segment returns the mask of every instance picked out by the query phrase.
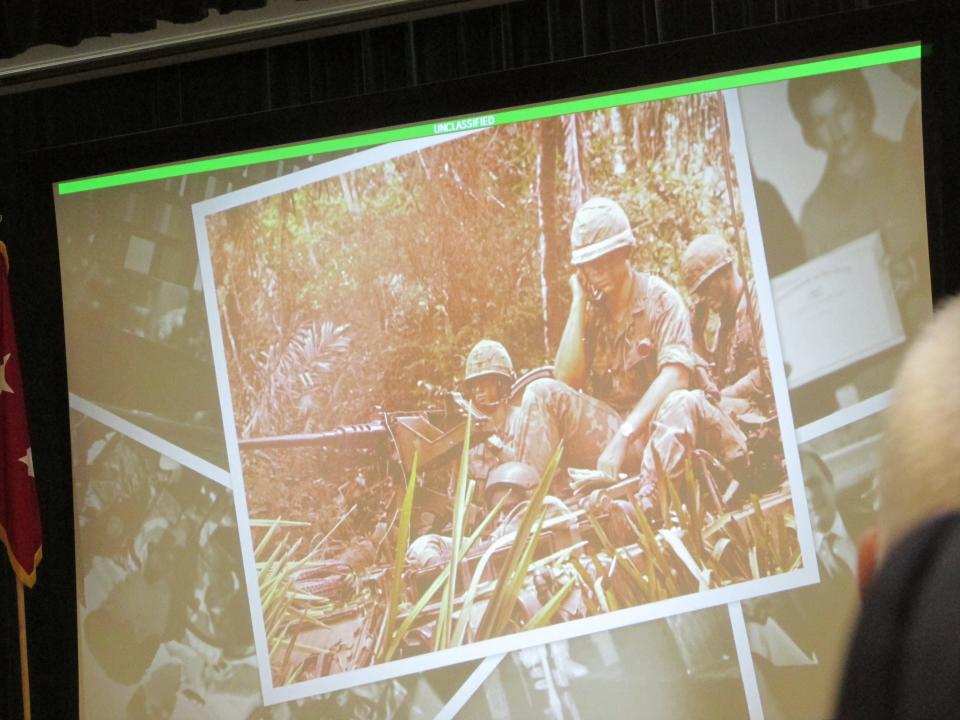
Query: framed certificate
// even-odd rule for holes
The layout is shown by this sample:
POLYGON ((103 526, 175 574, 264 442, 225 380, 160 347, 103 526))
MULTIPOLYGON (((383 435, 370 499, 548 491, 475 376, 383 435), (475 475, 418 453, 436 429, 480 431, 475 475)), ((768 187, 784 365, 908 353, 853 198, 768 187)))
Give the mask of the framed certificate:
POLYGON ((777 320, 784 359, 789 369, 787 379, 789 388, 796 388, 903 342, 905 337, 898 307, 889 274, 883 262, 883 247, 878 233, 872 233, 812 260, 772 280, 777 320))

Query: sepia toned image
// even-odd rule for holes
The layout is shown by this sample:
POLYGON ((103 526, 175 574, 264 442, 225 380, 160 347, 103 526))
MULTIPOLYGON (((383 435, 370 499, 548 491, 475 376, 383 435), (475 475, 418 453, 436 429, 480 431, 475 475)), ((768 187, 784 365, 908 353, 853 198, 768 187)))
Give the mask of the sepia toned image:
POLYGON ((803 562, 797 513, 787 467, 800 467, 781 420, 786 393, 775 333, 759 238, 749 238, 741 190, 749 181, 741 132, 722 94, 707 94, 381 146, 194 206, 200 258, 265 698, 282 700, 707 606, 811 582, 803 562))
POLYGON ((771 720, 805 720, 812 717, 828 717, 834 705, 849 635, 859 607, 857 584, 857 550, 865 533, 876 524, 876 476, 882 432, 882 414, 874 414, 802 444, 800 454, 821 580, 818 584, 742 602, 765 717, 771 720))
POLYGON ((249 612, 243 590, 241 557, 231 495, 225 488, 194 473, 174 460, 76 411, 70 415, 77 521, 78 628, 81 717, 109 716, 118 718, 249 717, 261 704, 249 612))
POLYGON ((76 412, 70 414, 78 520, 77 553, 81 717, 96 718, 104 715, 131 720, 166 720, 174 718, 268 720, 323 717, 340 720, 367 720, 378 717, 417 720, 432 718, 444 707, 476 665, 467 663, 310 699, 263 707, 231 493, 139 442, 76 412))
POLYGON ((196 249, 190 231, 189 207, 217 185, 195 177, 151 185, 106 190, 97 197, 72 196, 58 202, 59 246, 63 293, 65 340, 70 349, 67 369, 71 393, 139 426, 222 468, 227 464, 203 299, 198 280, 196 249))
POLYGON ((586 636, 516 651, 505 657, 456 717, 460 720, 505 720, 536 717, 552 720, 598 720, 610 717, 611 708, 642 708, 642 716, 668 720, 686 720, 690 718, 710 718, 714 720, 739 720, 749 715, 728 610, 724 607, 716 607, 586 636))
POLYGON ((337 155, 329 154, 174 178, 138 185, 100 190, 95 197, 84 194, 59 196, 56 203, 63 299, 65 340, 68 347, 68 376, 71 395, 129 422, 218 467, 225 468, 227 464, 206 313, 199 276, 196 243, 192 225, 192 205, 198 201, 296 171, 337 155))
POLYGON ((772 286, 795 424, 799 427, 889 391, 906 345, 933 312, 926 233, 923 161, 920 120, 920 60, 879 67, 827 74, 738 90, 754 176, 758 210, 772 286))

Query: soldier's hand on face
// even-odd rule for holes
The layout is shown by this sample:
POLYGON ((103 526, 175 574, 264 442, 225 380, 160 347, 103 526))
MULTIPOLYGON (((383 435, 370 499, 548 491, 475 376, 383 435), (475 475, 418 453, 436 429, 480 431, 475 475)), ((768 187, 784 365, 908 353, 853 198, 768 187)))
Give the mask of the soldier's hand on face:
POLYGON ((600 455, 597 462, 597 470, 613 480, 617 480, 619 476, 619 471, 625 457, 628 443, 627 439, 622 434, 617 432, 600 455))

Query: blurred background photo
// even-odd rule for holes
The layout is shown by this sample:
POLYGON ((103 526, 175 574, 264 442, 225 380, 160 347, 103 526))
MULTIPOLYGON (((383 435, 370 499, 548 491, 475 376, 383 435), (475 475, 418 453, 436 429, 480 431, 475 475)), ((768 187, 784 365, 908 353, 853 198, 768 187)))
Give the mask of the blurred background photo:
POLYGON ((857 584, 857 549, 864 533, 876 524, 876 475, 883 424, 880 412, 801 444, 800 452, 820 574, 819 584, 742 602, 764 715, 768 720, 826 718, 833 708, 848 637, 860 605, 857 584))
POLYGON ((768 268, 771 275, 795 423, 801 426, 889 391, 905 347, 920 325, 932 315, 932 302, 927 247, 919 96, 920 66, 919 60, 744 88, 738 90, 752 167, 768 268))

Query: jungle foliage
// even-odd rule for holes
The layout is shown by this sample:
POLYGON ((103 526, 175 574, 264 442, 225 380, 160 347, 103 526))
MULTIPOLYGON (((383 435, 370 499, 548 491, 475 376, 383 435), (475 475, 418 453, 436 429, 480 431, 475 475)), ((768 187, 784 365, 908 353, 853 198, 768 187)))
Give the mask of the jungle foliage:
POLYGON ((679 257, 688 242, 705 231, 744 235, 728 201, 721 96, 709 94, 489 129, 377 162, 381 147, 368 151, 367 165, 209 217, 208 228, 238 431, 240 437, 315 430, 370 418, 377 409, 416 409, 430 402, 431 387, 450 387, 461 374, 466 351, 481 337, 497 338, 507 346, 518 369, 550 363, 566 311, 570 223, 579 204, 591 195, 608 195, 624 205, 637 234, 636 266, 660 275, 680 290, 679 257))

